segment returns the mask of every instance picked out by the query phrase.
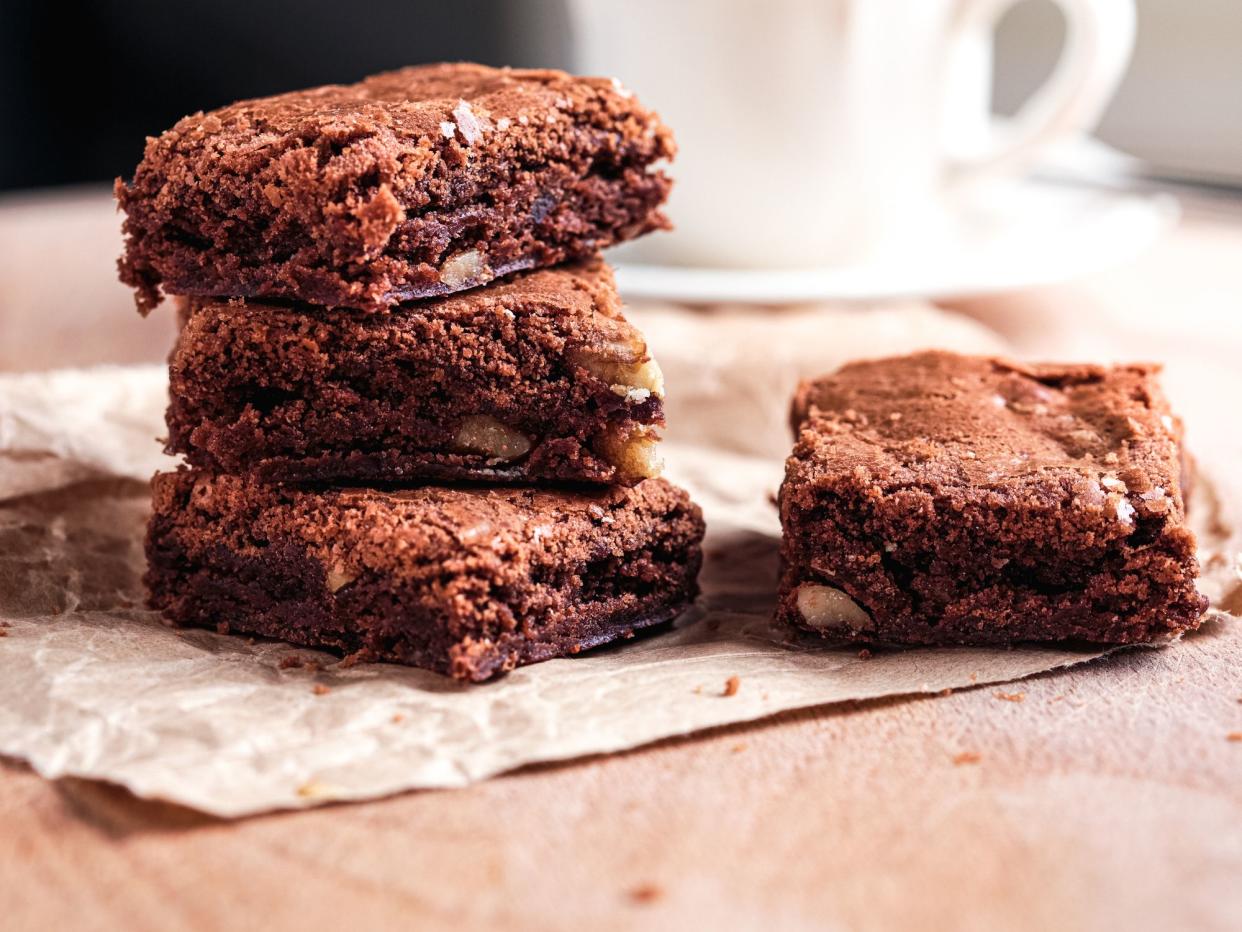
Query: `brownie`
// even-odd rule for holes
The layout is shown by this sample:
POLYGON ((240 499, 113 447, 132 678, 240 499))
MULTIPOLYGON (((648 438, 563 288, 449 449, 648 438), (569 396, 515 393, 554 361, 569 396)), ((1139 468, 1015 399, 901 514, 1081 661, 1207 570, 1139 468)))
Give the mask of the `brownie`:
POLYGON ((632 484, 659 473, 658 429, 662 422, 663 379, 639 332, 624 319, 610 269, 598 258, 580 264, 524 274, 471 292, 404 305, 387 314, 341 313, 324 317, 304 307, 194 298, 170 366, 169 452, 184 454, 191 464, 226 472, 251 472, 265 480, 380 482, 414 478, 487 480, 494 482, 550 480, 632 484))
POLYGON ((153 481, 154 512, 147 537, 149 603, 173 623, 278 638, 297 644, 343 652, 357 659, 403 663, 477 682, 526 663, 579 652, 674 618, 696 597, 703 523, 700 512, 683 491, 660 479, 594 491, 430 486, 405 490, 351 489, 314 490, 266 484, 244 477, 183 470, 157 475, 153 481))
POLYGON ((589 255, 605 246, 668 225, 659 210, 671 182, 655 165, 675 153, 670 132, 614 79, 575 77, 558 71, 501 69, 462 63, 421 66, 374 76, 352 85, 330 86, 249 101, 186 117, 160 136, 150 139, 131 183, 116 182, 116 196, 125 213, 126 252, 120 262, 121 278, 137 289, 139 308, 147 312, 166 294, 288 298, 322 306, 381 310, 402 301, 460 291, 517 270, 545 267, 589 255))
POLYGON ((904 357, 852 363, 828 377, 802 384, 793 402, 792 420, 798 437, 778 500, 784 534, 778 615, 786 621, 834 637, 883 643, 1004 645, 1022 641, 1149 642, 1166 640, 1196 626, 1207 602, 1196 590, 1195 539, 1185 523, 1180 428, 1156 382, 1159 366, 1025 365, 1000 359, 927 352, 904 357))

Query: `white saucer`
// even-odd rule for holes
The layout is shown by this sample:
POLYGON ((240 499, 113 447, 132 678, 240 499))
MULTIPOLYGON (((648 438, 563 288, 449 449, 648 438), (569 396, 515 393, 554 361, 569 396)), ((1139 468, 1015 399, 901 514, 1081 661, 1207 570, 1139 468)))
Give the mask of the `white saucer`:
POLYGON ((1030 179, 989 190, 986 198, 963 209, 943 232, 866 263, 828 268, 784 270, 756 270, 666 266, 626 261, 622 250, 616 269, 621 293, 626 299, 660 299, 688 303, 796 303, 808 301, 869 301, 911 297, 944 298, 999 292, 1064 282, 1135 257, 1178 221, 1178 204, 1171 196, 1123 194, 1047 179, 1030 179))

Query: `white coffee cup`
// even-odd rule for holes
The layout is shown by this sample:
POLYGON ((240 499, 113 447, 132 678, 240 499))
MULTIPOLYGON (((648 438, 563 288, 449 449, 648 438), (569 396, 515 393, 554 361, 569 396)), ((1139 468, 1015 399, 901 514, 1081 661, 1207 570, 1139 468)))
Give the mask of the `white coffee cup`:
POLYGON ((636 242, 630 257, 672 264, 743 268, 814 268, 846 264, 932 235, 951 218, 955 197, 981 180, 1020 173, 1050 144, 1088 129, 1098 118, 1125 70, 1134 43, 1134 0, 1056 0, 1067 21, 1067 38, 1055 70, 1015 119, 1001 126, 990 115, 992 35, 997 19, 1015 0, 607 0, 568 0, 574 67, 581 73, 615 75, 673 128, 680 150, 671 171, 677 180, 668 208, 677 230, 636 242))

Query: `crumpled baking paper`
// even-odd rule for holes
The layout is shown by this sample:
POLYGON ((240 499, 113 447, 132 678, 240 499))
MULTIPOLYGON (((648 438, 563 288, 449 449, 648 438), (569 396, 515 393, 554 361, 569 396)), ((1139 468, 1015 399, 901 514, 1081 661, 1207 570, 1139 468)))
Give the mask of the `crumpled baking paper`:
POLYGON ((655 740, 807 706, 1000 682, 1089 660, 1099 654, 1061 649, 879 651, 869 658, 771 627, 779 527, 770 499, 780 480, 781 461, 682 445, 668 449, 669 477, 691 489, 709 522, 702 600, 671 630, 578 656, 525 667, 486 685, 462 685, 423 671, 381 664, 342 668, 333 656, 283 644, 167 627, 142 606, 142 535, 148 509, 146 478, 173 463, 157 451, 166 386, 161 366, 0 377, 0 671, 0 752, 25 760, 47 778, 74 776, 112 781, 140 796, 172 801, 225 817, 379 796, 413 788, 458 786, 531 763, 627 749, 655 740))

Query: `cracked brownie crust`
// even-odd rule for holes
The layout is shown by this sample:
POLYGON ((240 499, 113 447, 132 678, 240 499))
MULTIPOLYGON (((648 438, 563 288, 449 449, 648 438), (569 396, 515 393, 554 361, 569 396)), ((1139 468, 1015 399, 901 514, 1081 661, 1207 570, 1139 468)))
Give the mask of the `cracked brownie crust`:
POLYGON ((335 650, 361 659, 414 665, 479 682, 519 665, 578 652, 675 618, 696 596, 703 521, 684 492, 662 480, 595 492, 431 487, 397 491, 366 489, 308 490, 262 484, 246 478, 185 470, 157 475, 153 482, 154 512, 147 537, 149 603, 173 623, 283 639, 298 645, 335 650))
POLYGON ((116 195, 125 213, 126 251, 120 262, 121 278, 136 289, 144 314, 166 294, 287 298, 323 306, 382 310, 399 302, 471 288, 513 271, 549 266, 589 255, 600 248, 667 225, 659 210, 671 181, 654 166, 675 153, 671 133, 615 81, 548 71, 498 69, 472 64, 438 64, 404 69, 360 81, 242 102, 185 118, 150 141, 132 182, 116 181, 116 195))
POLYGON ((1195 589, 1198 566, 1193 535, 1185 524, 1180 427, 1157 384, 1157 366, 1022 365, 1004 360, 931 352, 852 364, 831 376, 802 384, 793 402, 792 421, 798 437, 779 498, 784 537, 779 616, 795 625, 850 640, 921 644, 995 644, 1056 640, 1120 643, 1163 641, 1197 625, 1207 602, 1195 589))
POLYGON ((225 472, 250 472, 265 480, 365 483, 424 478, 485 480, 495 482, 550 480, 632 484, 659 473, 658 429, 662 422, 663 379, 640 334, 624 319, 610 270, 596 258, 583 264, 529 273, 483 289, 402 306, 385 315, 340 312, 327 318, 302 307, 194 299, 170 366, 169 452, 184 454, 191 464, 225 472))

